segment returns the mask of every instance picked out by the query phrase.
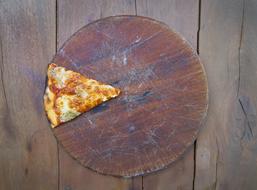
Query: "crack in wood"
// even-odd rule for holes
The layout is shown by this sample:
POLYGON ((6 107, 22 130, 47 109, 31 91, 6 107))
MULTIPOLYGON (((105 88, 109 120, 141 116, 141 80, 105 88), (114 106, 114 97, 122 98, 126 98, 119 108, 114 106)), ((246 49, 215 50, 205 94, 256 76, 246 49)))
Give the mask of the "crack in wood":
POLYGON ((240 96, 238 100, 240 104, 242 111, 246 120, 246 124, 247 124, 245 128, 244 129, 241 139, 245 139, 249 141, 254 139, 254 135, 253 130, 256 126, 256 112, 254 108, 255 107, 251 105, 249 97, 244 96, 240 96))
POLYGON ((215 180, 214 185, 215 189, 214 187, 215 190, 217 189, 218 179, 218 169, 219 155, 220 154, 219 151, 219 147, 217 137, 216 138, 216 142, 217 152, 215 166, 215 180))
POLYGON ((135 15, 137 15, 137 0, 135 0, 135 4, 134 2, 135 6, 135 15))
POLYGON ((238 79, 237 90, 237 94, 236 92, 237 96, 238 96, 240 88, 240 81, 241 65, 241 51, 243 36, 244 29, 244 25, 245 9, 245 0, 243 0, 243 6, 242 17, 240 31, 240 36, 238 50, 238 79))
POLYGON ((3 54, 2 45, 2 41, 0 38, 0 46, 1 60, 0 70, 1 74, 1 82, 3 90, 3 94, 6 105, 7 110, 9 110, 8 102, 7 99, 5 86, 4 82, 4 78, 3 74, 4 76, 4 72, 3 69, 4 71, 3 58, 3 54))
MULTIPOLYGON (((197 37, 197 45, 196 50, 198 55, 200 55, 200 38, 201 22, 201 12, 202 4, 201 0, 198 0, 198 22, 197 37)), ((197 138, 194 143, 194 158, 193 162, 194 160, 193 176, 193 182, 192 189, 194 190, 195 188, 196 172, 196 154, 197 150, 196 152, 197 144, 197 138)))
MULTIPOLYGON (((59 40, 58 42, 59 34, 58 36, 59 32, 58 28, 59 26, 59 21, 58 12, 59 14, 58 10, 59 10, 58 4, 58 0, 56 0, 55 3, 55 17, 56 15, 55 22, 55 52, 57 52, 59 45, 59 40)), ((60 146, 57 141, 56 139, 57 155, 57 189, 60 190, 60 185, 61 187, 60 180, 61 175, 60 172, 60 146)))
POLYGON ((196 152, 197 146, 197 139, 194 143, 194 147, 193 145, 194 150, 193 161, 194 164, 193 169, 193 177, 192 190, 196 189, 195 188, 195 184, 196 172, 196 156, 197 150, 196 152))
POLYGON ((142 176, 141 183, 142 181, 142 185, 140 186, 142 186, 142 190, 144 190, 144 176, 142 176))
POLYGON ((7 98, 5 85, 4 80, 4 64, 3 53, 2 38, 0 38, 0 50, 1 58, 0 69, 1 79, 0 77, 2 89, 4 102, 5 102, 5 111, 2 112, 5 113, 1 116, 0 116, 3 121, 3 127, 8 135, 8 137, 10 137, 13 141, 16 137, 15 132, 13 127, 14 125, 10 117, 10 112, 8 100, 7 98))
POLYGON ((200 36, 201 22, 201 4, 202 6, 201 1, 202 0, 198 0, 198 22, 197 37, 197 45, 196 50, 199 56, 200 52, 199 51, 200 40, 200 36))
POLYGON ((59 45, 58 37, 59 29, 58 30, 59 24, 58 9, 58 0, 56 0, 55 5, 55 20, 56 18, 55 23, 56 27, 55 30, 56 28, 55 33, 55 40, 56 38, 55 45, 55 51, 57 52, 59 45))
POLYGON ((238 56, 238 81, 237 92, 237 96, 238 96, 240 88, 240 82, 241 78, 240 80, 241 68, 241 50, 243 35, 244 29, 244 25, 245 9, 245 0, 243 0, 242 18, 240 30, 240 37, 239 42, 238 53, 239 51, 238 56))

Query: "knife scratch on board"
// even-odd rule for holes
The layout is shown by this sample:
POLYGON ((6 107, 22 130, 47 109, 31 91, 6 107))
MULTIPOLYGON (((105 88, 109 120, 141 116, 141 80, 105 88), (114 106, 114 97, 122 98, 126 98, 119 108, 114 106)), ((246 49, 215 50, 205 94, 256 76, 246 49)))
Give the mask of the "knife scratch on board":
POLYGON ((69 61, 69 63, 75 67, 77 69, 79 69, 80 68, 79 63, 79 61, 77 59, 73 58, 72 58, 68 55, 67 54, 63 48, 59 50, 58 54, 62 57, 68 61, 69 61))

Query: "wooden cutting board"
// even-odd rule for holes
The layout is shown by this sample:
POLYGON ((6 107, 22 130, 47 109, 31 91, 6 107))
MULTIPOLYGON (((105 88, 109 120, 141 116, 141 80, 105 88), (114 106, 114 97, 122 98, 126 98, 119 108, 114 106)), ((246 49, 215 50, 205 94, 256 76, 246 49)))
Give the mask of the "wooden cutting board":
POLYGON ((54 129, 53 132, 58 140, 69 154, 83 165, 101 173, 119 176, 133 176, 140 175, 161 169, 178 159, 194 141, 206 115, 208 101, 207 82, 204 70, 198 56, 184 39, 164 24, 148 18, 135 16, 116 16, 99 20, 84 27, 72 36, 57 53, 53 60, 56 64, 66 67, 94 79, 120 88, 122 92, 120 96, 105 103, 80 116, 73 120, 54 129))

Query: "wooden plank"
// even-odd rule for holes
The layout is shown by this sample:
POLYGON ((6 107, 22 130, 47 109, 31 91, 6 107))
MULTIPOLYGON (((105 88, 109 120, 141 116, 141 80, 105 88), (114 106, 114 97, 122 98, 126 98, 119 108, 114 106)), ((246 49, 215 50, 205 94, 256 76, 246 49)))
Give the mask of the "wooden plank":
POLYGON ((256 165, 257 145, 255 136, 256 132, 256 59, 255 53, 256 49, 256 34, 254 34, 256 29, 256 15, 257 7, 256 1, 232 0, 226 1, 218 0, 210 1, 202 1, 202 12, 200 34, 200 56, 205 64, 209 81, 210 106, 206 126, 202 132, 197 144, 195 189, 256 189, 257 185, 256 181, 257 175, 256 165))
POLYGON ((58 48, 75 32, 83 26, 98 19, 109 16, 118 15, 135 15, 135 4, 134 0, 103 0, 105 1, 99 0, 89 0, 85 1, 81 0, 77 0, 70 2, 70 0, 58 0, 57 11, 58 9, 58 40, 58 48))
MULTIPOLYGON (((70 0, 58 0, 58 48, 75 32, 80 28, 85 25, 95 20, 108 16, 122 14, 135 14, 135 4, 133 0, 113 0, 109 1, 91 0, 86 1, 80 0, 73 1, 71 5, 70 0)), ((137 190, 141 188, 142 181, 141 183, 142 178, 140 177, 132 179, 127 179, 117 178, 109 176, 104 176, 96 173, 89 169, 85 168, 79 164, 74 160, 60 147, 59 150, 60 174, 60 189, 77 189, 75 190, 84 189, 133 189, 137 190)))
POLYGON ((257 138, 256 140, 257 132, 257 115, 256 111, 257 105, 257 59, 256 55, 257 49, 257 37, 256 33, 257 29, 257 0, 244 0, 243 3, 242 17, 241 28, 241 35, 239 47, 240 48, 239 67, 240 75, 238 93, 238 99, 237 106, 238 114, 234 121, 236 125, 241 133, 240 139, 237 147, 239 158, 233 162, 233 167, 237 167, 236 172, 235 178, 231 180, 229 187, 236 189, 244 189, 253 190, 257 189, 257 167, 256 163, 257 153, 257 138), (241 122, 238 122, 238 118, 241 118, 241 122))
POLYGON ((256 54, 257 46, 257 33, 256 35, 257 27, 257 1, 255 0, 245 0, 244 9, 243 21, 241 27, 241 34, 240 57, 240 82, 239 95, 242 96, 244 95, 249 97, 256 108, 257 100, 257 87, 256 82, 257 77, 256 73, 257 69, 257 58, 255 52, 256 54))
POLYGON ((197 40, 198 20, 198 16, 199 0, 164 0, 160 1, 152 0, 137 0, 136 3, 137 11, 137 15, 148 16, 163 22, 182 35, 187 39, 196 50, 197 47, 197 40))
POLYGON ((0 110, 0 189, 22 189, 26 190, 43 189, 57 189, 58 185, 57 181, 58 177, 57 160, 57 147, 56 142, 51 132, 43 109, 42 100, 44 91, 45 79, 45 72, 48 62, 54 54, 55 50, 55 2, 50 0, 36 2, 23 0, 9 0, 0 2, 0 16, 1 54, 0 110))
MULTIPOLYGON (((184 0, 177 0, 163 1, 161 2, 153 0, 141 0, 137 2, 137 14, 139 15, 151 17, 158 20, 162 21, 169 25, 171 28, 180 33, 190 42, 196 50, 197 44, 198 17, 198 0, 192 0, 188 1, 184 0)), ((194 148, 192 147, 182 158, 164 170, 144 177, 143 181, 143 185, 145 189, 189 189, 191 190, 193 185, 194 167, 194 148)))
POLYGON ((95 172, 82 166, 63 150, 63 148, 60 148, 60 189, 66 190, 89 189, 112 189, 121 189, 119 190, 128 189, 132 189, 139 190, 141 189, 141 185, 140 178, 133 180, 135 179, 126 179, 118 178, 110 176, 102 175, 95 172))
POLYGON ((157 172, 151 174, 143 177, 143 185, 144 189, 151 189, 149 190, 161 189, 159 190, 165 189, 169 190, 170 189, 177 189, 181 190, 188 189, 192 189, 193 184, 193 180, 194 162, 193 160, 194 150, 192 146, 189 151, 184 154, 182 158, 177 161, 176 161, 167 168, 157 172))

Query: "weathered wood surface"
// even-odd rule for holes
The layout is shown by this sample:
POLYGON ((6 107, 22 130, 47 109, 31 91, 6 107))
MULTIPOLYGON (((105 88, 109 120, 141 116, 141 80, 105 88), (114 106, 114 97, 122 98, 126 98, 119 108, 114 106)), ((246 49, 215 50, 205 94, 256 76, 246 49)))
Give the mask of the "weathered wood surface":
MULTIPOLYGON (((82 27, 87 24, 103 17, 119 14, 135 14, 135 2, 122 0, 123 1, 111 0, 106 1, 94 0, 76 0, 71 2, 70 0, 58 0, 57 11, 57 16, 58 20, 57 25, 57 40, 58 48, 75 32, 82 27)), ((60 169, 59 173, 60 179, 60 189, 74 189, 78 190, 83 189, 106 189, 104 190, 113 189, 141 189, 141 177, 133 180, 129 179, 120 179, 113 177, 109 176, 99 175, 93 171, 89 169, 84 167, 75 160, 70 157, 65 150, 63 150, 62 146, 59 146, 59 157, 60 169)))
POLYGON ((190 145, 192 145, 206 115, 207 105, 207 82, 203 68, 195 51, 177 34, 161 23, 145 17, 131 16, 116 16, 99 20, 83 28, 70 39, 58 50, 53 62, 89 77, 117 87, 122 91, 118 97, 99 106, 53 130, 56 137, 68 152, 83 165, 101 173, 119 176, 136 176, 162 169, 180 157, 190 145))
MULTIPOLYGON (((257 104, 256 79, 256 53, 257 49, 256 26, 257 11, 256 0, 238 0, 234 1, 209 0, 201 2, 201 21, 199 47, 201 56, 207 71, 209 81, 210 99, 210 109, 206 125, 200 134, 197 144, 195 172, 194 180, 194 168, 193 149, 180 160, 164 170, 147 176, 143 178, 143 189, 192 189, 193 179, 195 183, 194 189, 256 189, 256 170, 256 108, 257 104)), ((38 72, 44 76, 46 65, 51 59, 55 49, 55 13, 55 1, 0 0, 1 67, 0 104, 0 189, 58 189, 57 149, 51 133, 44 125, 47 124, 44 116, 37 116, 37 109, 29 97, 34 95, 39 97, 40 92, 31 87, 30 80, 24 77, 28 76, 34 78, 33 72, 25 72, 30 74, 22 75, 18 66, 33 65, 33 71, 38 72), (47 131, 35 137, 31 146, 26 143, 39 128, 47 131), (29 112, 30 117, 19 110, 23 109, 29 112), (14 78, 18 80, 11 81, 9 86, 9 80, 14 78), (33 147, 31 152, 27 150, 33 147), (40 32, 43 28, 44 32, 40 32)), ((62 25, 65 30, 59 33, 58 41, 60 45, 74 32, 85 24, 101 17, 116 14, 135 14, 136 7, 138 14, 152 17, 165 22, 180 32, 196 47, 194 40, 196 38, 195 33, 190 31, 196 29, 198 23, 192 17, 196 16, 194 11, 196 7, 187 9, 188 4, 194 5, 195 1, 177 0, 149 1, 112 1, 67 1, 58 0, 58 26, 62 25), (140 12, 140 6, 145 7, 144 13, 140 12), (192 23, 194 29, 190 29, 192 23)), ((60 148, 59 189, 65 190, 76 189, 142 189, 141 177, 129 180, 100 175, 83 167, 75 161, 60 148)), ((39 79, 37 87, 41 84, 39 79)))
MULTIPOLYGON (((169 26, 183 35, 191 44, 196 50, 197 46, 197 39, 198 21, 199 9, 198 11, 199 4, 199 0, 176 0, 162 1, 148 0, 141 0, 137 2, 137 14, 154 18, 162 21, 169 25, 169 26)), ((172 164, 166 169, 144 177, 144 188, 147 189, 184 189, 182 190, 192 189, 194 178, 194 147, 192 147, 181 159, 172 164)))
POLYGON ((53 190, 58 188, 58 165, 56 141, 48 127, 48 122, 45 116, 42 100, 42 93, 44 93, 45 83, 45 69, 49 61, 55 53, 55 2, 51 0, 32 2, 34 1, 16 0, 9 0, 7 1, 0 1, 0 17, 1 53, 0 66, 1 70, 0 97, 0 190, 6 190, 19 189, 24 190, 37 189, 44 190, 46 189, 53 190))
POLYGON ((247 189, 252 190, 257 189, 257 164, 256 166, 257 147, 256 134, 257 136, 256 121, 257 89, 256 81, 257 77, 256 54, 257 49, 256 44, 257 37, 256 34, 257 2, 252 0, 231 0, 227 1, 217 0, 210 0, 206 1, 202 1, 201 11, 201 19, 199 52, 207 72, 210 92, 210 103, 206 126, 201 132, 197 142, 196 157, 196 168, 195 189, 205 190, 206 189, 247 189))

